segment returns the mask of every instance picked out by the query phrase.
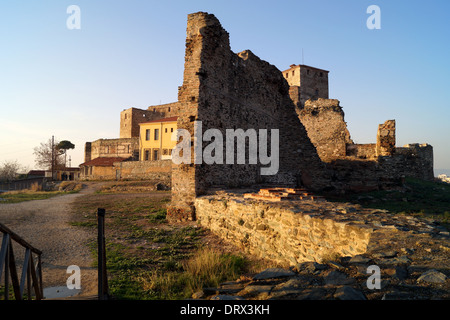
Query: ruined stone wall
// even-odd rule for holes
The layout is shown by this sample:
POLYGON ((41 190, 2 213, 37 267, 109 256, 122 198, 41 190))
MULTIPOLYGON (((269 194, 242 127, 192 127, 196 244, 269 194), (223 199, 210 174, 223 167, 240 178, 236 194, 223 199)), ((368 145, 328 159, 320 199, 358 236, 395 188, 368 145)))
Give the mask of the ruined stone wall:
POLYGON ((377 156, 376 155, 376 144, 347 144, 346 149, 346 154, 348 157, 352 157, 356 158, 361 159, 375 160, 377 156))
POLYGON ((171 186, 172 164, 172 160, 158 160, 154 161, 125 161, 114 163, 114 169, 118 172, 116 176, 120 179, 139 180, 152 180, 160 182, 169 187, 171 186))
POLYGON ((433 180, 433 150, 431 146, 415 144, 406 146, 402 148, 396 148, 395 120, 389 120, 379 125, 375 144, 354 144, 350 137, 344 118, 344 114, 338 100, 330 99, 307 100, 304 108, 297 111, 299 118, 305 127, 312 142, 322 160, 326 163, 330 177, 329 190, 359 192, 393 188, 400 186, 405 177, 413 177, 428 180, 433 180))
POLYGON ((308 136, 316 148, 319 155, 322 161, 327 162, 337 158, 345 157, 347 152, 347 144, 352 144, 347 126, 344 120, 344 113, 339 104, 339 101, 335 99, 324 99, 320 98, 316 100, 309 100, 305 102, 304 108, 298 111, 298 115, 300 120, 307 130, 308 136))
POLYGON ((332 173, 332 177, 330 183, 330 191, 345 192, 355 192, 355 193, 372 191, 391 188, 402 185, 402 176, 394 172, 387 172, 379 162, 375 160, 368 160, 352 158, 348 157, 343 159, 336 159, 326 164, 332 173))
MULTIPOLYGON (((302 185, 312 188, 320 187, 324 182, 322 178, 322 164, 316 152, 296 114, 294 105, 289 96, 289 86, 278 69, 266 62, 261 60, 250 51, 246 51, 236 54, 231 51, 228 34, 213 15, 200 12, 188 16, 184 80, 179 92, 180 112, 178 116, 178 128, 185 129, 191 132, 193 143, 194 120, 202 121, 202 131, 212 128, 219 129, 225 138, 226 134, 225 129, 269 129, 279 129, 280 150, 279 159, 280 165, 278 173, 272 176, 264 176, 260 174, 261 164, 248 164, 206 164, 174 165, 172 179, 172 207, 180 207, 183 203, 192 207, 196 195, 204 194, 212 186, 230 187, 263 183, 275 183, 281 185, 302 185)), ((210 143, 203 141, 203 148, 210 143)), ((194 153, 192 146, 192 158, 194 153)))
POLYGON ((249 201, 239 197, 223 196, 205 196, 197 198, 195 202, 196 212, 199 223, 211 230, 219 236, 252 254, 282 264, 295 265, 300 262, 309 261, 315 261, 320 262, 335 256, 351 256, 366 252, 372 231, 370 227, 350 220, 357 217, 348 214, 344 215, 339 214, 339 210, 332 203, 322 202, 317 206, 311 201, 304 201, 285 205, 258 201, 249 201))
POLYGON ((430 181, 434 180, 434 164, 433 147, 428 144, 410 144, 400 147, 395 148, 393 159, 395 159, 393 166, 396 166, 394 170, 401 171, 404 176, 408 176, 430 181))
POLYGON ((379 125, 377 134, 376 153, 377 156, 389 156, 393 154, 395 150, 396 141, 395 128, 395 120, 388 120, 384 123, 379 125))
POLYGON ((390 156, 381 156, 371 160, 356 159, 351 157, 332 161, 326 165, 331 173, 331 178, 330 185, 337 190, 343 190, 353 192, 362 192, 395 188, 403 184, 404 178, 409 177, 430 181, 434 180, 433 159, 433 147, 427 144, 412 144, 399 148, 395 148, 394 153, 390 156))
POLYGON ((139 151, 139 138, 126 138, 122 139, 101 139, 91 142, 87 142, 85 148, 85 163, 87 158, 90 157, 89 161, 90 160, 100 157, 118 157, 127 158, 135 156, 139 151))
POLYGON ((294 105, 298 113, 302 109, 303 107, 303 106, 301 102, 300 93, 300 87, 298 86, 290 86, 289 89, 289 94, 294 105))

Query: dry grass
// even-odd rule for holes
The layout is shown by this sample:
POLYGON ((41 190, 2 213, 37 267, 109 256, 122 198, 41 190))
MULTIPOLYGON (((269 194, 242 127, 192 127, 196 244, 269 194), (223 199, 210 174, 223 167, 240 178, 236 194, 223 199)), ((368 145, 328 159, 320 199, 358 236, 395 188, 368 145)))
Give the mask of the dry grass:
POLYGON ((240 279, 248 280, 250 275, 262 271, 270 266, 267 261, 256 260, 242 254, 228 253, 220 250, 202 247, 188 259, 180 263, 173 261, 173 264, 167 264, 165 269, 156 271, 154 270, 145 272, 134 278, 135 281, 141 284, 143 289, 154 299, 184 299, 189 298, 195 293, 207 287, 217 287, 222 283, 226 281, 234 281, 240 279))
POLYGON ((248 264, 246 258, 237 255, 223 254, 207 249, 203 249, 185 263, 183 267, 186 273, 189 275, 187 283, 187 289, 191 292, 195 292, 200 290, 204 287, 213 287, 218 286, 221 282, 229 280, 236 280, 245 270, 248 264))
POLYGON ((143 289, 158 299, 182 299, 191 297, 192 294, 206 287, 218 287, 222 282, 238 279, 244 272, 248 271, 250 264, 248 258, 242 255, 229 254, 220 252, 207 248, 203 248, 193 255, 186 261, 180 263, 167 264, 165 271, 150 271, 140 274, 136 280, 142 284, 143 289))

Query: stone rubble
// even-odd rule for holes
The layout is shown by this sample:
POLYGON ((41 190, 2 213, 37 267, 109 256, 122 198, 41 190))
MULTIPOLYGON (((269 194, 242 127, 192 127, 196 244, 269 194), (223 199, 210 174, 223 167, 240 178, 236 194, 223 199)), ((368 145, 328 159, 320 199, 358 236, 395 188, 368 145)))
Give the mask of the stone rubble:
POLYGON ((193 295, 192 299, 231 300, 429 300, 450 300, 450 282, 447 275, 442 272, 449 272, 447 268, 441 272, 433 269, 418 273, 414 264, 404 265, 398 265, 394 267, 381 267, 381 289, 368 289, 367 280, 371 274, 365 273, 370 263, 383 263, 387 261, 373 260, 364 254, 363 258, 368 262, 352 261, 347 257, 342 259, 337 263, 341 266, 340 271, 336 269, 336 262, 321 264, 314 262, 305 262, 289 269, 276 268, 276 272, 271 268, 263 271, 250 278, 242 278, 235 281, 223 283, 216 288, 207 288, 193 295))

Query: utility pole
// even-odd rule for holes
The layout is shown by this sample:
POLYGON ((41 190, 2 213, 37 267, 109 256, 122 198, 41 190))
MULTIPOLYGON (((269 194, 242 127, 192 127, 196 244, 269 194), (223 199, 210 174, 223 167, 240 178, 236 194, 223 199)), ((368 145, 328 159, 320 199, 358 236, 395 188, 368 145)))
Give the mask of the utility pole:
POLYGON ((55 157, 54 150, 54 137, 52 134, 52 143, 51 147, 52 153, 51 165, 51 169, 52 181, 54 178, 54 161, 55 163, 54 158, 55 160, 54 155, 55 157))

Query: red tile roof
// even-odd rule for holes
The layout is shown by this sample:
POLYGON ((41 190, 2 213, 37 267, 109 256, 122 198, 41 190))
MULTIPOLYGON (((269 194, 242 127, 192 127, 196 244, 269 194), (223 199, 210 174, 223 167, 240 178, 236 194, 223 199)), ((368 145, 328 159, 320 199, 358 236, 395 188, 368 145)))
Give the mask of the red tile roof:
POLYGON ((127 160, 127 158, 117 157, 99 157, 81 164, 79 165, 82 166, 113 166, 114 162, 119 162, 127 160))
POLYGON ((139 125, 149 123, 167 122, 172 122, 177 121, 178 116, 174 116, 174 117, 163 118, 161 119, 157 119, 145 122, 139 123, 139 125))

